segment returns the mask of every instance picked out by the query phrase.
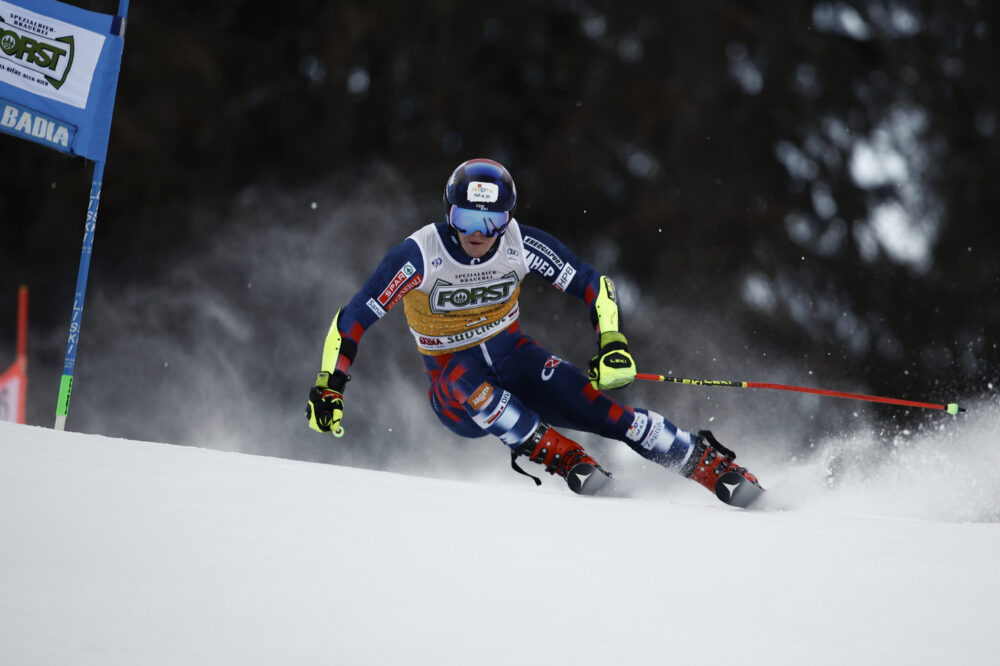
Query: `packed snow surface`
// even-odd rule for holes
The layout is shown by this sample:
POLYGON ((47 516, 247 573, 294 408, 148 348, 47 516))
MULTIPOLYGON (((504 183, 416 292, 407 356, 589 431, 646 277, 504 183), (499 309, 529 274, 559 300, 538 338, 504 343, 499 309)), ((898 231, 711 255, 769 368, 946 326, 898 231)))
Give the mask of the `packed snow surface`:
POLYGON ((192 447, 138 442, 0 422, 0 663, 13 665, 342 664, 808 664, 996 664, 998 652, 993 632, 1000 607, 1000 530, 993 435, 966 433, 979 449, 935 459, 932 437, 912 441, 913 459, 899 453, 890 474, 823 485, 832 458, 758 471, 770 484, 767 506, 748 512, 725 506, 694 484, 664 472, 666 492, 607 498, 579 498, 547 474, 542 488, 525 481, 443 480, 192 447))

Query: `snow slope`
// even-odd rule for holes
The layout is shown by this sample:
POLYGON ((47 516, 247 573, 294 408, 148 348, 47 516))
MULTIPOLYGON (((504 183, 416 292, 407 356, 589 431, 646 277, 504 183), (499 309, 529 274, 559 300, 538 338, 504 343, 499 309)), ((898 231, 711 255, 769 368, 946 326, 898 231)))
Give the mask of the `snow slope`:
MULTIPOLYGON (((992 634, 1000 606, 1000 527, 995 512, 996 484, 979 500, 982 523, 882 511, 860 488, 804 494, 809 473, 772 474, 771 495, 786 507, 745 512, 720 505, 707 493, 625 498, 580 498, 554 482, 541 486, 440 480, 190 447, 144 443, 0 422, 0 664, 148 665, 207 664, 741 664, 994 664, 1000 651, 992 634)), ((961 494, 960 487, 927 488, 922 493, 961 494)))

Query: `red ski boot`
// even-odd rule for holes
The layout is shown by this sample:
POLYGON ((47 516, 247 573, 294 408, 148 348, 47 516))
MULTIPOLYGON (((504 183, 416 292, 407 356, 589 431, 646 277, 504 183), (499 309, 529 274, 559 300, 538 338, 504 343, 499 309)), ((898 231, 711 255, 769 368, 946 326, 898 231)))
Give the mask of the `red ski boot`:
POLYGON ((711 431, 703 430, 698 433, 693 451, 681 471, 682 475, 693 480, 714 492, 722 502, 735 506, 745 508, 757 500, 764 491, 756 477, 745 468, 734 464, 736 454, 717 441, 711 431))
MULTIPOLYGON (((579 494, 592 495, 604 488, 610 480, 611 474, 607 472, 577 443, 559 433, 553 428, 541 422, 529 439, 512 451, 512 467, 520 473, 530 476, 516 465, 517 455, 526 455, 534 462, 545 465, 546 472, 563 477, 572 491, 579 494)), ((542 481, 533 477, 539 486, 542 481)))

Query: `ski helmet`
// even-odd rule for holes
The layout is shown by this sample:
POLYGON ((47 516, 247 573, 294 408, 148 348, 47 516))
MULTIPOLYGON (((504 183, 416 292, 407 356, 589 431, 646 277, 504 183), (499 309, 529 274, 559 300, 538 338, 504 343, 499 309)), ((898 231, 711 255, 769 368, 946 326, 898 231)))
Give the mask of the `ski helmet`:
POLYGON ((516 188, 510 174, 500 163, 487 159, 473 159, 462 163, 454 170, 446 184, 443 196, 445 212, 450 225, 459 232, 471 234, 478 230, 486 236, 501 235, 505 230, 516 203, 516 188))

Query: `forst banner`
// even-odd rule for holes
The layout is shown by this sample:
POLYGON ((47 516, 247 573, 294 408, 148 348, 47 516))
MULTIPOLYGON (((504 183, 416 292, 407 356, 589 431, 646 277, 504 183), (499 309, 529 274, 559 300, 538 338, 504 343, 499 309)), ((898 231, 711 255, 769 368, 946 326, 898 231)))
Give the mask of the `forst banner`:
POLYGON ((54 0, 0 0, 0 131, 33 141, 64 153, 81 156, 96 162, 105 161, 124 43, 123 22, 119 17, 92 12, 54 0))

